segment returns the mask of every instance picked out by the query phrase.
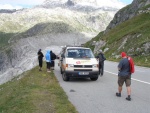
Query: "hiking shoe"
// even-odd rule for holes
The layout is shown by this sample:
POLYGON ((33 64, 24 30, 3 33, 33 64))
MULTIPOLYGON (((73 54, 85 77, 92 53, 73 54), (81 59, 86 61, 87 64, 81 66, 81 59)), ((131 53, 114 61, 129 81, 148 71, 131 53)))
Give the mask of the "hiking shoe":
POLYGON ((130 97, 126 97, 126 100, 131 101, 131 98, 130 97))
POLYGON ((116 93, 117 98, 118 97, 121 97, 121 93, 116 93))

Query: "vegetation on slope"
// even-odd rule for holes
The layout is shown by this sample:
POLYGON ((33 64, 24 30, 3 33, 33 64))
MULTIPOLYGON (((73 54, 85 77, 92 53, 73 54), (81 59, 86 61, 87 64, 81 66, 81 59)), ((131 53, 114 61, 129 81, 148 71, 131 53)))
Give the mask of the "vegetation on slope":
POLYGON ((24 32, 19 34, 19 36, 24 38, 29 37, 40 35, 42 35, 50 33, 54 34, 63 33, 73 33, 77 32, 77 30, 69 25, 62 22, 52 22, 50 23, 41 23, 37 24, 28 30, 24 32))
POLYGON ((9 45, 9 43, 8 43, 11 37, 15 36, 14 35, 13 33, 6 33, 0 32, 0 49, 3 49, 4 47, 9 45))
POLYGON ((19 40, 21 38, 25 38, 35 36, 42 35, 50 33, 54 34, 63 33, 76 33, 78 32, 77 29, 74 28, 69 25, 62 22, 52 22, 50 23, 41 23, 37 24, 31 28, 24 32, 18 33, 20 32, 16 33, 8 33, 0 32, 0 49, 3 50, 5 48, 10 47, 8 46, 12 43, 11 42, 15 43, 14 42, 19 40))
POLYGON ((63 90, 60 86, 55 76, 52 72, 47 74, 46 69, 45 67, 42 72, 40 72, 38 71, 38 67, 35 68, 29 71, 25 72, 21 75, 16 78, 13 79, 13 80, 2 85, 0 85, 0 109, 0 113, 77 113, 76 109, 74 107, 68 100, 68 98, 63 90))
MULTIPOLYGON (((108 60, 118 61, 120 59, 115 56, 119 55, 123 51, 127 52, 128 54, 129 55, 133 57, 136 65, 149 66, 150 68, 150 51, 148 47, 147 49, 147 51, 145 46, 150 43, 150 23, 149 18, 150 20, 150 14, 148 13, 144 13, 142 14, 137 16, 131 19, 120 24, 114 28, 109 31, 109 32, 105 34, 99 33, 99 35, 94 38, 93 39, 92 41, 102 40, 106 41, 106 45, 101 49, 109 48, 109 50, 105 52, 106 56, 108 60)), ((91 40, 88 45, 87 43, 86 46, 90 46, 91 40)))
POLYGON ((78 31, 82 31, 81 29, 87 26, 82 27, 84 26, 78 26, 78 28, 75 28, 71 26, 68 24, 61 22, 49 22, 47 23, 41 23, 37 24, 31 28, 26 31, 22 32, 14 33, 6 33, 0 32, 0 47, 6 46, 6 47, 10 44, 7 42, 11 42, 9 43, 16 41, 17 41, 21 38, 25 38, 35 36, 47 34, 51 33, 52 34, 56 34, 63 33, 67 34, 68 33, 76 33, 80 34, 80 32, 78 31), (80 30, 79 29, 80 27, 80 30))

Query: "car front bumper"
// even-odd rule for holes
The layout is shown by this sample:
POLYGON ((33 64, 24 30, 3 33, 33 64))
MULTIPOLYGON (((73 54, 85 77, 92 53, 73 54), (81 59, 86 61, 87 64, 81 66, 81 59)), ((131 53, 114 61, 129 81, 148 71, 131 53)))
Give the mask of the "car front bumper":
POLYGON ((98 77, 99 73, 98 71, 79 71, 81 72, 75 71, 65 71, 67 77, 78 78, 89 78, 87 77, 93 78, 98 77))

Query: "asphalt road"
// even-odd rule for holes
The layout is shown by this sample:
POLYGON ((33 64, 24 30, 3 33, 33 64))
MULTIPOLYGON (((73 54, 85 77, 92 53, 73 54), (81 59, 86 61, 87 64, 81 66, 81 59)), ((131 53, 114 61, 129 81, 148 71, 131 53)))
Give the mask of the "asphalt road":
POLYGON ((68 96, 68 97, 71 102, 76 108, 79 113, 150 113, 150 68, 138 67, 137 65, 135 68, 135 72, 132 76, 132 82, 131 86, 132 90, 131 95, 132 100, 128 102, 125 98, 127 97, 127 94, 125 84, 123 87, 122 97, 116 97, 115 94, 117 91, 118 86, 117 83, 117 67, 118 63, 107 61, 105 61, 105 71, 103 76, 101 77, 96 81, 92 81, 89 79, 71 79, 71 80, 67 82, 63 81, 62 76, 60 73, 60 70, 57 64, 57 61, 55 61, 55 70, 54 72, 61 86, 64 90, 68 96))

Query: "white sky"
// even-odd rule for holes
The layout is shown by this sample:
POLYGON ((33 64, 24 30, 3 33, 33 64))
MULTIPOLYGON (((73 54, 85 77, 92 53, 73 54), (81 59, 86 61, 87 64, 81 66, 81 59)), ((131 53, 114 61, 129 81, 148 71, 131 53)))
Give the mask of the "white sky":
MULTIPOLYGON (((16 9, 25 8, 32 7, 32 6, 41 4, 46 0, 0 0, 0 9, 16 9)), ((105 5, 109 6, 120 7, 120 8, 124 6, 126 4, 130 2, 130 3, 134 0, 97 0, 97 4, 98 2, 99 6, 103 6, 105 5)))
POLYGON ((23 0, 25 1, 21 0, 0 0, 0 9, 16 9, 14 8, 18 9, 22 8, 31 7, 35 5, 41 4, 44 3, 42 2, 46 0, 23 0))

